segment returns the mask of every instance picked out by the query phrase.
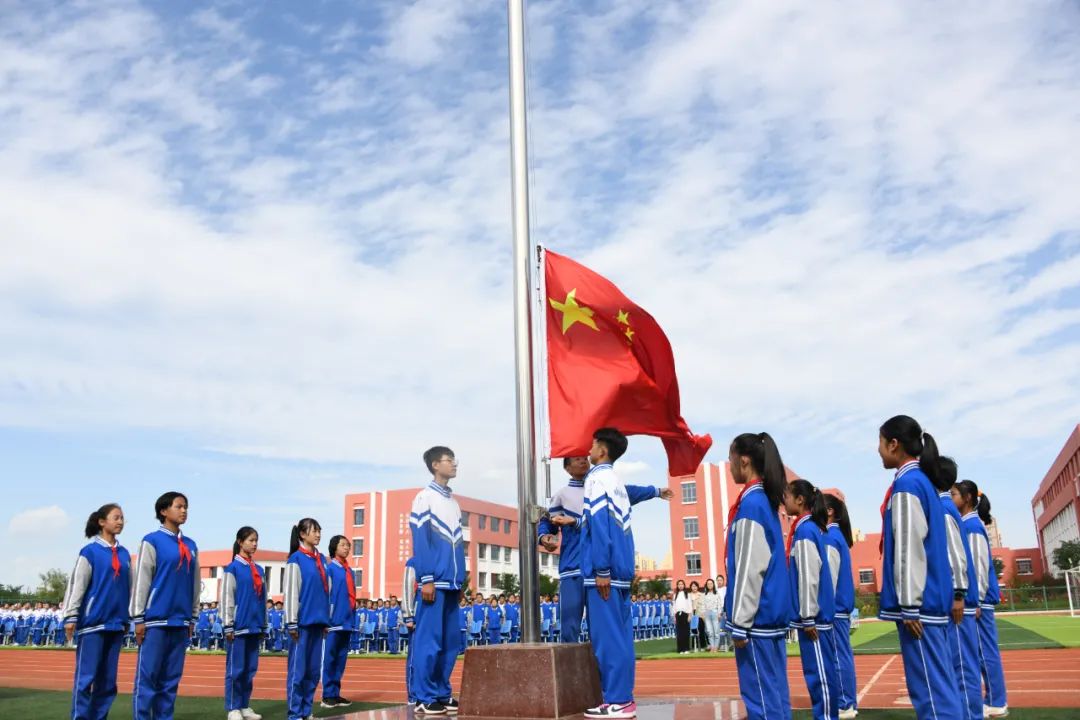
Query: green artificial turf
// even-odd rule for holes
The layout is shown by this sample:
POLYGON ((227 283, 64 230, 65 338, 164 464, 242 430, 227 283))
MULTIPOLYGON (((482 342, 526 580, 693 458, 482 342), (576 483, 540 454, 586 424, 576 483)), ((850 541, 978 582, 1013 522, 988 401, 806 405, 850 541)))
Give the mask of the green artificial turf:
MULTIPOLYGON (((32 718, 36 720, 63 720, 71 717, 71 693, 67 691, 51 691, 17 688, 0 688, 0 718, 32 718)), ((208 698, 179 696, 176 705, 175 720, 202 720, 206 718, 225 718, 223 698, 208 698)), ((285 701, 270 701, 252 700, 252 708, 258 713, 269 719, 283 718, 288 714, 285 701)), ((316 701, 314 712, 316 717, 340 716, 345 712, 351 712, 383 708, 387 704, 354 702, 350 707, 339 709, 322 709, 316 701)), ((109 714, 110 720, 130 720, 133 716, 131 695, 119 694, 116 699, 109 714)))

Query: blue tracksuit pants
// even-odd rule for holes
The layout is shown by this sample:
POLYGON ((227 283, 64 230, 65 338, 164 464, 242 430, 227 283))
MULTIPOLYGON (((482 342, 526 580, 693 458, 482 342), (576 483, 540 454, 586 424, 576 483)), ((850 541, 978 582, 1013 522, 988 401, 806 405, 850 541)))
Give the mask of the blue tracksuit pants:
POLYGON ((736 648, 735 653, 740 695, 747 712, 746 720, 786 720, 791 717, 791 707, 786 665, 785 630, 780 629, 774 637, 750 637, 746 648, 736 648))
POLYGON ((960 693, 958 689, 958 680, 953 674, 952 654, 949 649, 948 624, 930 624, 923 621, 923 637, 915 640, 902 623, 898 622, 899 641, 909 696, 918 720, 949 720, 962 717, 960 693))
POLYGON ((287 677, 286 684, 289 720, 301 720, 311 715, 315 690, 319 683, 322 660, 324 625, 300 626, 298 633, 298 638, 294 640, 290 637, 287 677))
POLYGON ((811 640, 804 630, 800 629, 798 633, 801 661, 808 690, 812 703, 813 720, 836 720, 839 707, 839 679, 836 664, 835 639, 833 629, 825 629, 818 627, 818 641, 811 640))
POLYGON ((324 639, 324 644, 322 674, 323 698, 335 698, 341 696, 341 680, 345 670, 349 649, 351 631, 343 630, 329 632, 324 639))
POLYGON ((399 654, 400 650, 400 639, 398 627, 396 626, 388 630, 388 652, 391 654, 399 654))
POLYGON ((585 590, 582 575, 560 578, 559 588, 559 615, 562 620, 560 628, 560 641, 566 643, 579 643, 582 620, 585 604, 585 590))
POLYGON ((842 617, 838 615, 833 622, 833 635, 839 684, 838 693, 839 700, 838 706, 840 710, 857 707, 857 694, 858 690, 854 659, 850 636, 850 617, 842 617))
POLYGON ((411 641, 410 653, 411 685, 417 701, 425 704, 452 698, 450 679, 459 652, 460 640, 458 609, 460 593, 456 590, 444 590, 436 589, 434 601, 430 603, 419 600, 415 621, 416 625, 411 641))
POLYGON ((608 599, 603 601, 595 587, 586 587, 586 597, 593 650, 598 663, 603 699, 605 704, 624 704, 632 701, 635 676, 635 660, 629 588, 611 587, 608 599))
POLYGON ((143 644, 139 647, 133 694, 133 720, 172 720, 178 687, 182 676, 185 659, 185 653, 189 632, 186 627, 147 627, 143 644))
POLYGON ((415 704, 416 700, 416 696, 412 682, 412 657, 414 644, 412 635, 410 631, 409 640, 406 648, 405 671, 405 681, 407 693, 407 699, 409 704, 415 704))
POLYGON ((232 641, 226 641, 225 694, 225 711, 238 710, 250 707, 254 678, 258 668, 260 647, 264 637, 258 633, 236 635, 232 641))
POLYGON ((955 677, 960 691, 963 714, 963 720, 980 720, 983 716, 982 683, 980 672, 980 664, 977 623, 974 614, 965 614, 960 624, 949 623, 948 636, 955 677))
POLYGON ((87 633, 79 637, 76 651, 75 674, 72 697, 72 720, 104 720, 108 714, 117 692, 116 680, 118 660, 124 632, 118 631, 87 633))
POLYGON ((1007 707, 1007 696, 999 645, 995 616, 995 611, 993 605, 982 605, 981 614, 977 621, 981 659, 982 676, 986 687, 985 704, 994 707, 1007 707))

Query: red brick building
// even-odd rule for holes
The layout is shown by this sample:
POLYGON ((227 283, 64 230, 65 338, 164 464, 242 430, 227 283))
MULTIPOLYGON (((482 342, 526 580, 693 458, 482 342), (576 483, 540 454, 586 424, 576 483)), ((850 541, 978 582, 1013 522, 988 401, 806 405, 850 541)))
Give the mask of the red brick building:
POLYGON ((1040 484, 1032 500, 1032 509, 1036 530, 1040 562, 1051 572, 1057 574, 1061 569, 1052 564, 1052 553, 1062 542, 1080 540, 1080 425, 1076 425, 1040 484))

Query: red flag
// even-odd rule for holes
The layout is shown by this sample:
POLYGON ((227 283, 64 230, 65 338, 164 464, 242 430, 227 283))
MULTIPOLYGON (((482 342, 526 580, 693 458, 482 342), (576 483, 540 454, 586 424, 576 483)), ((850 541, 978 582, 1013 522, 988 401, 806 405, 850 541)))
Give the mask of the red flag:
POLYGON ((627 298, 613 283, 574 261, 546 250, 545 259, 549 409, 552 457, 586 456, 591 446, 593 431, 604 426, 616 427, 625 434, 644 434, 662 438, 668 457, 670 475, 693 475, 712 442, 710 435, 694 436, 681 416, 678 384, 670 342, 654 318, 627 298))

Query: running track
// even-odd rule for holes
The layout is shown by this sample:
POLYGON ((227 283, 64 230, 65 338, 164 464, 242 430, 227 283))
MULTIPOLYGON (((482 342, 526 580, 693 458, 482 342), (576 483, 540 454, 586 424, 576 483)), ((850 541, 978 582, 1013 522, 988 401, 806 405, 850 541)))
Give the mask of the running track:
MULTIPOLYGON (((1080 648, 1063 649, 1011 650, 1002 652, 1011 707, 1080 707, 1080 648)), ((638 661, 635 694, 641 698, 715 698, 739 696, 734 661, 730 657, 638 661)), ((75 653, 67 651, 33 650, 0 650, 0 685, 70 691, 75 653)), ((402 660, 349 658, 342 693, 352 700, 401 704, 405 701, 402 660)), ((859 655, 856 661, 861 707, 889 708, 905 706, 905 693, 901 659, 896 655, 859 655)), ((187 658, 180 692, 186 695, 219 697, 223 695, 224 655, 192 655, 187 658)), ((254 695, 262 699, 283 699, 286 669, 285 657, 261 657, 254 695)), ((799 709, 810 706, 798 658, 789 658, 788 669, 793 704, 799 709)), ((120 654, 120 692, 131 693, 136 653, 120 654)), ((455 687, 460 681, 461 661, 454 672, 455 687)))

